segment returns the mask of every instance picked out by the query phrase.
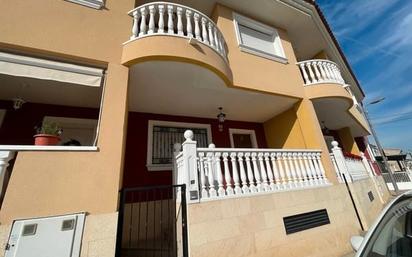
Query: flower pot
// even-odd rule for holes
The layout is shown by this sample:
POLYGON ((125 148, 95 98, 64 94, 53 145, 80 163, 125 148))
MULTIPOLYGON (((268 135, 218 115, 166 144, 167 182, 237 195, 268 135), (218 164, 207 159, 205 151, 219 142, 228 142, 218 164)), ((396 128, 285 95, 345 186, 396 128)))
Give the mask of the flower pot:
POLYGON ((55 135, 43 134, 36 134, 38 135, 34 135, 35 142, 33 143, 36 145, 56 145, 59 143, 60 139, 60 137, 55 135))

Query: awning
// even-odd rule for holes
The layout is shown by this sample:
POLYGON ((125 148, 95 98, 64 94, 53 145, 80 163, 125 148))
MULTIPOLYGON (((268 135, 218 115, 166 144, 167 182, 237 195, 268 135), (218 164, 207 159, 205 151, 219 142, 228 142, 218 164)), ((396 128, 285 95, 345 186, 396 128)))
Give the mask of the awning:
POLYGON ((48 60, 0 52, 0 74, 25 77, 71 83, 94 87, 98 87, 101 85, 103 76, 103 69, 84 66, 55 61, 48 60))

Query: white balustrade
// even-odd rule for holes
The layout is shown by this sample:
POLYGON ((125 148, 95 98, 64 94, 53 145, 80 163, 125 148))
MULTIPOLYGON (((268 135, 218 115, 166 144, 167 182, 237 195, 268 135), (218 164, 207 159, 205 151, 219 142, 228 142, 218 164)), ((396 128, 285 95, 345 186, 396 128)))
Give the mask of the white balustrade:
POLYGON ((309 85, 321 83, 336 83, 344 85, 345 83, 344 79, 343 79, 339 68, 337 64, 331 61, 327 60, 313 59, 315 60, 310 60, 299 62, 298 65, 301 71, 304 81, 305 85, 309 85))
POLYGON ((128 14, 133 17, 132 34, 129 40, 133 40, 148 36, 159 35, 171 35, 190 39, 194 39, 201 43, 205 44, 213 49, 217 52, 227 61, 226 49, 226 43, 220 31, 212 20, 206 15, 192 8, 173 3, 165 2, 153 2, 142 5, 132 10, 128 14))
POLYGON ((198 184, 197 192, 195 187, 190 187, 192 192, 188 192, 191 200, 209 199, 227 197, 232 197, 269 192, 274 192, 282 190, 294 190, 330 184, 324 174, 324 169, 320 158, 321 154, 321 150, 258 149, 228 148, 217 148, 212 144, 207 148, 200 148, 194 147, 193 134, 190 130, 184 133, 186 140, 183 144, 183 151, 176 154, 176 173, 179 178, 176 180, 180 183, 198 184), (195 169, 195 173, 191 170, 187 168, 195 169))
POLYGON ((15 154, 15 152, 13 151, 0 151, 0 194, 6 189, 2 188, 5 186, 5 182, 4 181, 7 169, 9 165, 9 161, 14 158, 15 154))
POLYGON ((344 155, 341 149, 338 145, 338 142, 334 141, 332 143, 332 153, 330 154, 333 166, 334 166, 337 176, 339 183, 344 183, 345 177, 347 182, 350 182, 358 180, 367 178, 373 175, 372 171, 368 163, 366 167, 366 163, 368 162, 365 156, 362 153, 361 156, 357 156, 353 155, 347 156, 344 155))

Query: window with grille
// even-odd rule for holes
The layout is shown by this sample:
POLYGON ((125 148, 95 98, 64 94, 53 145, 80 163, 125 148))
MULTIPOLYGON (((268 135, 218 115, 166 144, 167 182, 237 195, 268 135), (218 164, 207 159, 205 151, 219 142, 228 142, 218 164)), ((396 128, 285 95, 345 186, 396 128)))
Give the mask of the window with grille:
POLYGON ((204 124, 192 124, 172 122, 156 121, 149 121, 148 157, 147 164, 149 170, 168 170, 172 169, 174 145, 176 143, 183 143, 185 139, 183 135, 185 131, 189 129, 193 131, 194 135, 194 139, 197 143, 197 147, 207 147, 211 141, 210 137, 211 133, 210 129, 210 125, 204 124))

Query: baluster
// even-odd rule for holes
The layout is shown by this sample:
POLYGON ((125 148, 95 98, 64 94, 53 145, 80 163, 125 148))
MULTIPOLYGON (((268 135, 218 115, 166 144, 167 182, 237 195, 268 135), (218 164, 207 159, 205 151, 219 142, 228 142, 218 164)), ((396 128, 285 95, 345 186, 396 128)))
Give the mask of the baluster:
POLYGON ((140 17, 140 12, 139 14, 138 10, 134 10, 132 14, 133 14, 133 21, 132 34, 130 38, 131 40, 136 38, 138 35, 139 30, 139 26, 138 22, 140 17))
POLYGON ((291 173, 288 162, 288 153, 282 153, 282 161, 285 167, 286 175, 287 179, 287 183, 288 187, 292 187, 293 186, 292 183, 292 178, 291 173))
POLYGON ((217 197, 217 193, 215 187, 214 181, 213 170, 214 160, 213 153, 207 153, 208 165, 208 175, 209 193, 209 197, 217 197))
POLYGON ((214 31, 213 37, 215 42, 214 43, 215 48, 218 52, 219 50, 219 42, 217 34, 217 29, 214 25, 213 28, 213 33, 214 31))
POLYGON ((302 182, 304 186, 307 186, 308 184, 308 179, 306 170, 303 163, 303 155, 300 151, 297 155, 298 160, 300 169, 301 171, 303 181, 302 182))
POLYGON ((201 198, 207 198, 208 196, 208 194, 206 188, 206 180, 205 173, 204 160, 205 162, 204 154, 205 153, 201 152, 199 154, 199 166, 200 174, 201 190, 201 198))
POLYGON ((305 84, 309 84, 311 83, 309 79, 308 75, 306 71, 305 65, 304 63, 300 63, 299 65, 302 73, 303 75, 304 80, 305 84))
POLYGON ((203 42, 207 44, 209 44, 208 35, 207 29, 206 27, 207 19, 203 17, 202 17, 201 21, 202 27, 202 32, 203 42))
POLYGON ((159 16, 158 25, 158 33, 164 33, 164 5, 158 5, 159 16))
POLYGON ((226 152, 224 152, 222 156, 223 156, 224 170, 226 186, 226 191, 228 195, 233 195, 234 193, 233 187, 232 184, 232 179, 230 174, 228 162, 228 158, 226 158, 230 155, 226 152))
POLYGON ((275 184, 275 189, 280 189, 281 187, 280 182, 281 184, 279 173, 279 171, 277 167, 276 153, 271 153, 270 156, 274 176, 275 184))
POLYGON ((146 17, 147 13, 146 11, 146 7, 141 7, 143 8, 140 8, 141 19, 140 28, 139 36, 142 36, 146 34, 146 17))
POLYGON ((331 69, 334 77, 336 80, 336 81, 340 82, 340 80, 337 72, 336 65, 331 65, 331 69))
POLYGON ((268 181, 268 176, 266 172, 264 161, 264 153, 258 153, 258 157, 260 172, 262 183, 263 191, 269 191, 270 189, 268 181))
POLYGON ((274 177, 272 169, 270 163, 270 154, 268 153, 264 153, 264 157, 265 161, 267 176, 268 174, 269 185, 269 189, 272 190, 276 190, 276 186, 274 182, 274 177))
POLYGON ((328 183, 328 181, 326 177, 325 171, 321 160, 321 153, 316 153, 316 158, 319 168, 322 179, 322 180, 324 183, 328 183))
POLYGON ((211 47, 214 47, 214 43, 213 32, 213 25, 210 21, 208 24, 209 41, 211 47))
POLYGON ((317 184, 321 183, 319 175, 320 173, 316 164, 315 156, 315 153, 309 153, 308 158, 309 156, 309 162, 311 167, 312 173, 314 176, 314 180, 316 184, 317 184))
POLYGON ((312 64, 317 78, 319 82, 322 82, 323 80, 319 71, 318 66, 316 61, 310 63, 312 64))
POLYGON ((327 68, 329 72, 331 80, 336 81, 336 79, 333 72, 331 68, 331 64, 329 63, 327 63, 327 68))
POLYGON ((245 153, 245 158, 247 170, 247 174, 249 185, 249 189, 251 193, 257 192, 257 189, 255 185, 254 178, 254 174, 251 166, 250 159, 250 153, 245 153))
POLYGON ((278 165, 280 177, 282 184, 282 188, 286 188, 287 180, 286 176, 285 175, 285 171, 284 167, 286 167, 286 165, 283 159, 283 153, 277 153, 276 155, 279 165, 279 167, 278 165))
POLYGON ((292 154, 293 161, 297 177, 297 181, 301 187, 303 184, 303 180, 301 170, 299 164, 298 155, 299 154, 295 152, 295 153, 292 154))
POLYGON ((182 17, 183 9, 180 7, 178 7, 176 8, 177 12, 177 27, 178 35, 182 36, 184 35, 183 28, 183 24, 182 17))
POLYGON ((318 60, 317 65, 320 71, 321 75, 323 81, 326 81, 327 79, 325 71, 323 66, 323 62, 321 61, 319 61, 318 60))
POLYGON ((253 166, 253 172, 256 183, 256 187, 258 191, 259 192, 265 191, 263 189, 261 178, 261 175, 259 171, 259 169, 257 163, 257 154, 253 152, 251 155, 251 158, 253 166))
POLYGON ((242 184, 242 192, 245 193, 250 193, 249 188, 247 184, 247 178, 243 163, 243 153, 238 153, 238 160, 240 172, 240 176, 242 184))
POLYGON ((156 10, 154 5, 150 5, 149 8, 149 25, 148 34, 153 34, 154 32, 155 24, 154 20, 155 12, 156 10))
POLYGON ((192 25, 191 21, 192 11, 190 10, 186 10, 186 23, 187 29, 186 27, 187 32, 187 36, 191 38, 192 36, 193 38, 192 25))
POLYGON ((292 179, 293 184, 296 188, 298 186, 298 182, 295 166, 294 167, 293 153, 288 153, 288 157, 287 159, 288 159, 290 171, 292 179))
POLYGON ((306 64, 307 70, 308 68, 311 83, 316 83, 317 81, 312 70, 312 68, 310 62, 307 62, 306 64))
POLYGON ((231 162, 232 166, 232 174, 235 188, 234 191, 235 194, 242 194, 242 190, 240 186, 239 174, 238 172, 236 160, 236 153, 232 152, 230 155, 231 162))
POLYGON ((198 13, 194 13, 194 17, 195 31, 195 38, 200 41, 202 41, 202 40, 200 32, 200 28, 199 21, 200 15, 198 13))
POLYGON ((216 151, 214 161, 215 159, 216 174, 218 185, 218 196, 225 196, 225 191, 223 181, 223 177, 221 167, 221 159, 220 161, 221 153, 216 151))
POLYGON ((174 34, 174 26, 173 17, 174 7, 172 5, 168 5, 167 7, 168 19, 168 33, 170 34, 174 34))
POLYGON ((327 64, 326 62, 322 62, 322 65, 324 69, 326 76, 326 78, 329 82, 331 79, 331 77, 328 69, 327 68, 327 64))
POLYGON ((309 164, 308 157, 308 153, 303 153, 303 159, 305 167, 308 177, 308 181, 309 185, 313 185, 314 183, 314 179, 312 171, 309 164))

